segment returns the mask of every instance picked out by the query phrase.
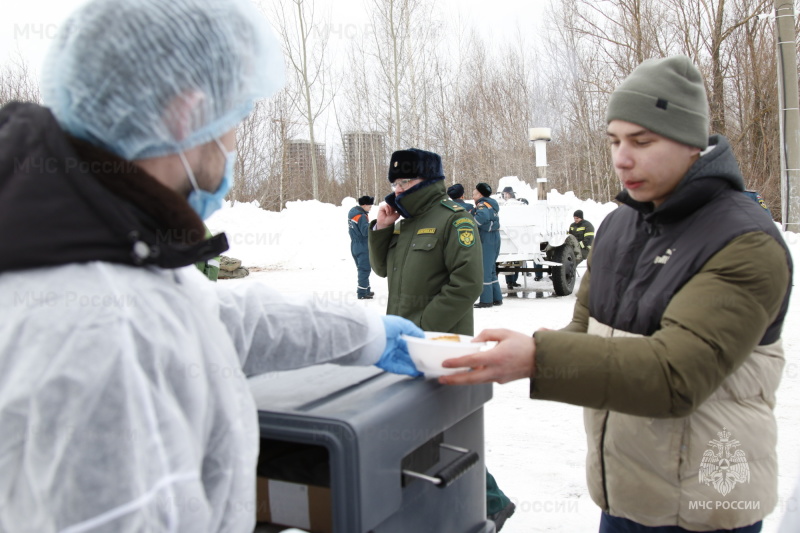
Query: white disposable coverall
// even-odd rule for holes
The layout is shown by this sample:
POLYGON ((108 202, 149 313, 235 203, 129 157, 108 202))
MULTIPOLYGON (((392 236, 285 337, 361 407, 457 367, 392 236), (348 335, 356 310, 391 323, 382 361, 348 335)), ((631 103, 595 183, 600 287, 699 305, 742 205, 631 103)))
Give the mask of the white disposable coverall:
POLYGON ((3 273, 0 277, 0 307, 5 315, 0 325, 0 532, 252 532, 255 519, 255 472, 258 448, 257 412, 244 376, 327 361, 350 364, 375 364, 385 346, 385 332, 379 316, 358 307, 292 302, 256 281, 209 283, 193 265, 179 270, 140 268, 97 262, 3 273))

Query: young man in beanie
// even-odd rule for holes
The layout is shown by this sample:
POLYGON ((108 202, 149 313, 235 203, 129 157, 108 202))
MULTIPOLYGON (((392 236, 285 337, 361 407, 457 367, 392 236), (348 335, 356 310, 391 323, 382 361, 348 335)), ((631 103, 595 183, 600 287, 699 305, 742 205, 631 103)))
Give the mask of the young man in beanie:
POLYGON ((445 366, 467 366, 476 370, 439 379, 444 383, 459 384, 530 379, 530 397, 584 405, 588 445, 587 474, 590 495, 602 510, 600 532, 757 532, 777 501, 776 421, 772 412, 784 362, 781 334, 789 298, 793 267, 788 249, 767 212, 743 194, 744 182, 726 138, 708 135, 708 108, 702 75, 685 55, 644 61, 610 96, 606 117, 613 167, 624 189, 616 198, 622 205, 606 217, 600 227, 578 295, 572 322, 561 331, 539 330, 532 336, 505 330, 485 330, 476 339, 500 341, 493 350, 445 362, 445 366))
POLYGON ((595 234, 595 230, 592 224, 583 218, 583 211, 579 209, 575 211, 573 215, 574 221, 570 226, 568 230, 568 234, 575 236, 578 241, 581 248, 582 260, 585 260, 588 256, 591 249, 595 234))
POLYGON ((352 208, 348 214, 349 235, 351 240, 351 252, 357 267, 358 276, 357 299, 371 299, 375 295, 371 290, 369 280, 370 268, 368 244, 369 213, 374 203, 374 197, 364 195, 358 199, 358 205, 352 208))
POLYGON ((489 308, 502 305, 503 299, 497 275, 496 262, 499 255, 501 241, 499 233, 500 223, 499 214, 499 206, 497 200, 491 198, 492 190, 491 186, 482 182, 477 184, 473 192, 473 199, 475 203, 472 213, 478 225, 482 248, 483 274, 483 287, 479 302, 474 304, 474 308, 489 308))
POLYGON ((209 283, 193 264, 215 257, 228 248, 224 233, 207 239, 202 221, 219 208, 233 180, 235 131, 259 100, 281 89, 284 65, 280 46, 267 21, 250 0, 88 0, 59 27, 41 74, 44 105, 13 102, 0 109, 0 240, 9 254, 0 258, 0 362, 4 382, 0 390, 0 530, 7 532, 252 532, 255 526, 256 472, 260 438, 257 410, 245 377, 319 363, 368 364, 416 375, 401 334, 422 335, 420 329, 401 317, 382 316, 353 305, 296 300, 260 283, 209 283))

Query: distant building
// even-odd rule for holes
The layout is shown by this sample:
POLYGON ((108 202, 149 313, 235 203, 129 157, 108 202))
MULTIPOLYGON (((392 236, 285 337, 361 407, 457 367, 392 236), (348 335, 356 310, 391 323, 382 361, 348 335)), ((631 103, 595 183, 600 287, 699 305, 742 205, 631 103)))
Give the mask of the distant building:
MULTIPOLYGON (((310 140, 288 140, 286 147, 286 175, 288 179, 289 199, 312 199, 312 153, 310 140)), ((320 186, 327 181, 327 163, 325 143, 315 143, 314 156, 316 160, 318 182, 320 186)))
POLYGON ((384 184, 386 177, 386 166, 388 161, 385 134, 380 132, 346 132, 343 137, 346 172, 346 177, 355 188, 351 193, 356 197, 367 193, 378 194, 378 184, 384 184))

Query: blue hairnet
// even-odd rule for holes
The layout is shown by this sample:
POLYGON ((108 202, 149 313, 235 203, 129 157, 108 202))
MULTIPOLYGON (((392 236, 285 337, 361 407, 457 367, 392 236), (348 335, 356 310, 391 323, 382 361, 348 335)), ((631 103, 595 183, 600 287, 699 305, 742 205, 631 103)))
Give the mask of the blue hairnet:
POLYGON ((42 98, 64 129, 75 136, 93 143, 129 160, 153 157, 174 153, 208 142, 234 128, 249 114, 256 100, 270 96, 284 84, 284 67, 281 49, 265 18, 249 0, 91 0, 75 11, 61 28, 45 59, 42 76, 42 98))

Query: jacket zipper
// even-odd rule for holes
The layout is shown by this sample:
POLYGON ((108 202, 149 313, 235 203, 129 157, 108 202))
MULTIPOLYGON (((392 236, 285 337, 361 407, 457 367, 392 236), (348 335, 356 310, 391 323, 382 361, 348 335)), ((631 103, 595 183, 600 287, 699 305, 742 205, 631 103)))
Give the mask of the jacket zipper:
POLYGON ((607 485, 605 462, 605 455, 604 451, 606 430, 607 430, 607 425, 610 412, 606 411, 603 423, 600 442, 600 455, 602 487, 605 505, 604 511, 610 511, 610 506, 607 485))

